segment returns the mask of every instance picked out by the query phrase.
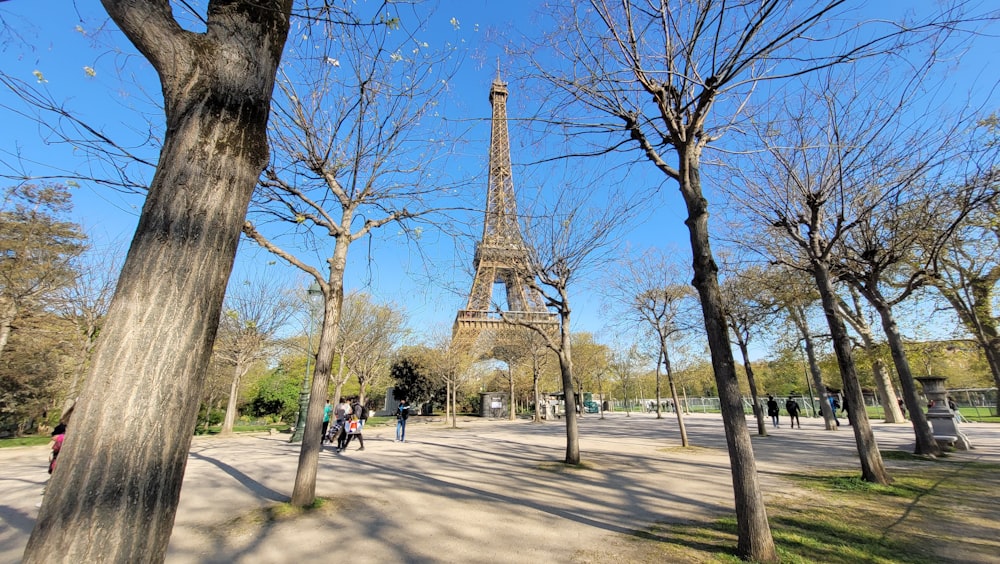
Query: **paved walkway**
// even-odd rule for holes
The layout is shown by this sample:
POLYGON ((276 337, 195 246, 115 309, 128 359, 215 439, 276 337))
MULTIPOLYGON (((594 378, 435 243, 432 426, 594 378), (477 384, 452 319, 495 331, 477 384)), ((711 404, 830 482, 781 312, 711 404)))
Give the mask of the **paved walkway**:
MULTIPOLYGON (((317 495, 334 498, 333 509, 292 520, 265 522, 248 518, 258 508, 289 498, 297 462, 298 446, 286 443, 287 435, 253 435, 230 439, 195 438, 167 558, 168 563, 243 562, 317 562, 344 548, 357 556, 353 562, 569 562, 614 543, 615 535, 644 529, 652 523, 701 519, 732 513, 733 495, 721 419, 716 415, 693 414, 686 419, 692 445, 708 448, 682 451, 672 414, 662 421, 649 414, 613 414, 602 420, 591 414, 581 420, 581 453, 588 470, 559 471, 565 448, 564 427, 560 421, 541 424, 462 418, 458 430, 439 422, 412 418, 406 444, 393 442, 394 427, 374 427, 366 431, 366 450, 336 454, 326 449, 321 457, 317 495)), ((770 437, 753 437, 761 481, 767 493, 783 488, 781 473, 816 467, 858 469, 857 456, 850 427, 827 433, 818 419, 803 419, 803 429, 769 429, 770 437)), ((0 448, 0 562, 18 562, 34 522, 46 477, 46 447, 0 448)), ((957 457, 1000 463, 1000 425, 970 424, 963 427, 977 449, 957 457)), ((882 450, 912 448, 910 425, 873 424, 882 450)))

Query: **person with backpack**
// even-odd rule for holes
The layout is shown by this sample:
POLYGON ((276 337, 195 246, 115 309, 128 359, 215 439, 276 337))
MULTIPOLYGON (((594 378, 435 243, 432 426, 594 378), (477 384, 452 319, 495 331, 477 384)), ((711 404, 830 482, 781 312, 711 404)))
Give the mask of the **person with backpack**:
POLYGON ((785 407, 790 419, 790 427, 794 429, 797 423, 800 430, 801 428, 800 420, 799 418, 800 408, 797 402, 793 398, 788 398, 785 407))
POLYGON ((334 435, 330 441, 335 443, 338 451, 342 449, 345 445, 346 439, 346 427, 349 422, 352 411, 351 405, 346 398, 342 398, 341 402, 337 406, 334 411, 336 419, 334 435))
POLYGON ((397 425, 396 432, 396 442, 405 442, 405 434, 406 422, 409 416, 410 411, 410 407, 408 404, 406 399, 402 399, 396 410, 397 425))
POLYGON ((364 451, 363 429, 364 423, 368 416, 368 409, 360 403, 358 398, 355 398, 351 404, 351 414, 346 424, 345 431, 346 439, 343 446, 339 449, 341 452, 345 451, 353 438, 357 437, 360 443, 360 451, 364 451))

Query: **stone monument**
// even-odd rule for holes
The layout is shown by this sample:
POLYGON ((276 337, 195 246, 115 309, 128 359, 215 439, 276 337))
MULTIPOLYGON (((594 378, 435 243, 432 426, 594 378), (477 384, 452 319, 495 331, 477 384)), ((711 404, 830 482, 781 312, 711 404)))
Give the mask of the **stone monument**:
POLYGON ((954 447, 960 450, 970 450, 972 447, 967 437, 960 429, 958 420, 954 411, 950 409, 947 397, 947 391, 944 384, 947 378, 935 376, 926 376, 915 378, 922 384, 924 394, 931 403, 926 416, 931 427, 935 440, 942 446, 954 447))

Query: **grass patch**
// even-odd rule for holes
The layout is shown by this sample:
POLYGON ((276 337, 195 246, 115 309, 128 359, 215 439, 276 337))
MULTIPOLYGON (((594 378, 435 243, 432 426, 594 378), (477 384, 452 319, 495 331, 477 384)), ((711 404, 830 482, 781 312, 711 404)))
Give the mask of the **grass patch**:
MULTIPOLYGON (((886 486, 870 484, 851 474, 832 472, 789 475, 790 486, 768 496, 767 507, 774 542, 782 563, 831 563, 928 564, 942 562, 992 561, 997 546, 990 540, 1000 536, 1000 508, 995 507, 995 491, 1000 485, 1000 477, 994 464, 936 461, 913 457, 914 461, 929 462, 892 470, 893 484, 886 486), (961 507, 961 518, 956 520, 955 507, 961 507)), ((617 536, 607 547, 596 552, 578 553, 573 560, 581 562, 598 562, 610 559, 619 562, 741 562, 734 554, 737 543, 736 521, 732 515, 706 522, 672 524, 660 523, 643 530, 617 536)))
POLYGON ((33 435, 29 436, 17 437, 0 439, 0 448, 9 447, 31 446, 42 445, 46 445, 53 439, 48 435, 33 435))
POLYGON ((214 527, 214 533, 220 536, 256 534, 260 530, 276 523, 287 521, 309 514, 327 514, 334 513, 347 507, 347 503, 338 499, 317 497, 311 505, 303 507, 294 506, 287 502, 274 504, 252 510, 214 527))
MULTIPOLYGON (((291 429, 291 425, 284 423, 276 423, 267 425, 234 425, 233 430, 234 433, 267 432, 272 428, 282 433, 288 433, 291 429)), ((201 436, 206 435, 218 435, 221 430, 221 425, 209 427, 206 431, 205 427, 199 426, 195 431, 195 435, 201 436)))

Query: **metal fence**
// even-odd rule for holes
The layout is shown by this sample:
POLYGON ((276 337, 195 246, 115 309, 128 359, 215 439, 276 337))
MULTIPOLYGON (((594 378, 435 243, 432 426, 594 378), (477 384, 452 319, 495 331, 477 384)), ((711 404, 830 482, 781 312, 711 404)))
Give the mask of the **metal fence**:
MULTIPOLYGON (((948 390, 949 396, 953 398, 960 408, 975 408, 977 416, 989 416, 997 402, 997 388, 963 388, 948 390)), ((680 399, 681 406, 687 413, 721 413, 719 397, 687 397, 680 399)), ((612 411, 650 412, 655 410, 656 400, 647 398, 624 400, 608 400, 612 411)), ((801 414, 806 417, 816 416, 820 415, 819 398, 809 398, 796 395, 790 397, 798 403, 801 409, 801 414)), ((884 417, 882 407, 875 395, 864 394, 865 407, 876 417, 884 417)), ((751 396, 743 396, 742 400, 745 414, 753 414, 751 396)), ((669 412, 673 412, 673 401, 661 397, 661 410, 669 412)), ((784 415, 784 407, 790 396, 775 396, 784 415)), ((761 407, 766 410, 767 395, 758 398, 761 402, 761 407)))

